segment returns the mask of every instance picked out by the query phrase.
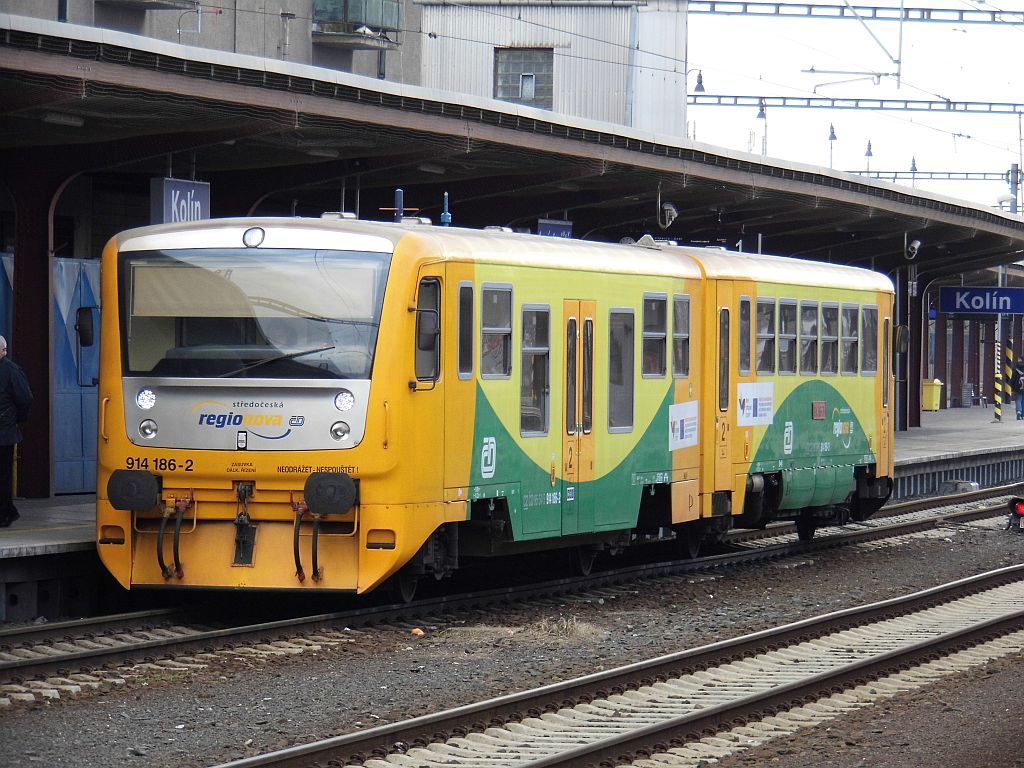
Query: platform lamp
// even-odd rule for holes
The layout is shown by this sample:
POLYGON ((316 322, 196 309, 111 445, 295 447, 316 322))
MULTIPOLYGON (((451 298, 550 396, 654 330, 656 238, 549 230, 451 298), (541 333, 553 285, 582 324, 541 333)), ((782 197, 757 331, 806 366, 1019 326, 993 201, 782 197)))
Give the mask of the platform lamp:
POLYGON ((697 72, 697 77, 695 86, 693 90, 694 93, 705 93, 705 87, 703 81, 702 70, 698 68, 689 68, 684 71, 684 91, 683 108, 684 130, 684 135, 689 139, 689 128, 686 118, 686 113, 688 102, 688 80, 689 74, 695 71, 697 72))
POLYGON ((872 141, 868 140, 865 154, 866 162, 866 170, 870 172, 870 165, 871 157, 873 157, 872 146, 871 142, 872 141))
POLYGON ((766 157, 767 151, 767 119, 765 102, 763 98, 759 98, 758 103, 758 110, 757 119, 764 120, 764 126, 762 142, 762 155, 766 157))
POLYGON ((833 166, 833 154, 834 142, 838 139, 834 129, 834 125, 830 122, 829 134, 828 138, 829 144, 829 167, 832 168, 833 166))

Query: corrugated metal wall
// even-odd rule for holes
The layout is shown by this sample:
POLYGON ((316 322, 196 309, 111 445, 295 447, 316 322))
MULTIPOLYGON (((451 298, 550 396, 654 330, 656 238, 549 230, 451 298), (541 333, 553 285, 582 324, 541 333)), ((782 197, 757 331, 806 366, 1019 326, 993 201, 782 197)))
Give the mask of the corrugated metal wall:
POLYGON ((622 124, 626 123, 628 112, 631 21, 636 12, 634 6, 424 5, 423 10, 423 86, 489 98, 493 96, 494 47, 546 47, 554 49, 554 112, 622 124))

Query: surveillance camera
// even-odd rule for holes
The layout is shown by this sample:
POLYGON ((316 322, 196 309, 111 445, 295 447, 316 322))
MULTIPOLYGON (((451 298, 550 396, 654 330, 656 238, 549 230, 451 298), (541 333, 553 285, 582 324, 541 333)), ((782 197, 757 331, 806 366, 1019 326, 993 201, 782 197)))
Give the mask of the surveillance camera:
POLYGON ((910 242, 907 246, 905 256, 906 260, 913 260, 916 256, 918 252, 921 245, 920 241, 915 239, 910 242))

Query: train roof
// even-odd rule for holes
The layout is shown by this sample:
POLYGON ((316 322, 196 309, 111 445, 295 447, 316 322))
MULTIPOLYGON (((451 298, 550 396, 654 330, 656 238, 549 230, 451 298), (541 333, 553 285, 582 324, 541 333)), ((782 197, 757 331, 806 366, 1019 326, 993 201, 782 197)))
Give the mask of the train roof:
POLYGON ((369 222, 329 215, 322 218, 237 218, 159 225, 126 231, 116 237, 120 249, 133 250, 192 248, 204 244, 208 247, 240 247, 242 231, 257 226, 267 231, 264 247, 331 247, 318 241, 317 232, 328 236, 339 231, 361 237, 367 250, 395 249, 400 243, 420 241, 442 259, 475 261, 503 265, 604 272, 614 274, 646 274, 690 278, 706 277, 796 285, 834 287, 893 292, 892 282, 883 275, 866 269, 770 255, 742 253, 711 248, 685 247, 656 242, 627 245, 532 235, 499 230, 478 230, 410 223, 369 222), (195 235, 205 233, 201 242, 195 235))

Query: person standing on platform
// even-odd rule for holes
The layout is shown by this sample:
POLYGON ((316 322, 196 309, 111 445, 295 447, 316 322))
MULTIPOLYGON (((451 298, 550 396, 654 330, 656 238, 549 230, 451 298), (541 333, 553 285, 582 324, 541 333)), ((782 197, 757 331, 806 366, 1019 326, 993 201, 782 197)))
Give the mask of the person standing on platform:
POLYGON ((21 516, 13 503, 13 469, 14 447, 22 438, 18 425, 27 420, 33 397, 27 380, 21 368, 7 358, 7 340, 0 335, 0 527, 7 527, 21 516))
POLYGON ((1012 384, 1014 390, 1016 407, 1016 417, 1018 421, 1024 419, 1024 361, 1018 361, 1015 369, 1012 384))

